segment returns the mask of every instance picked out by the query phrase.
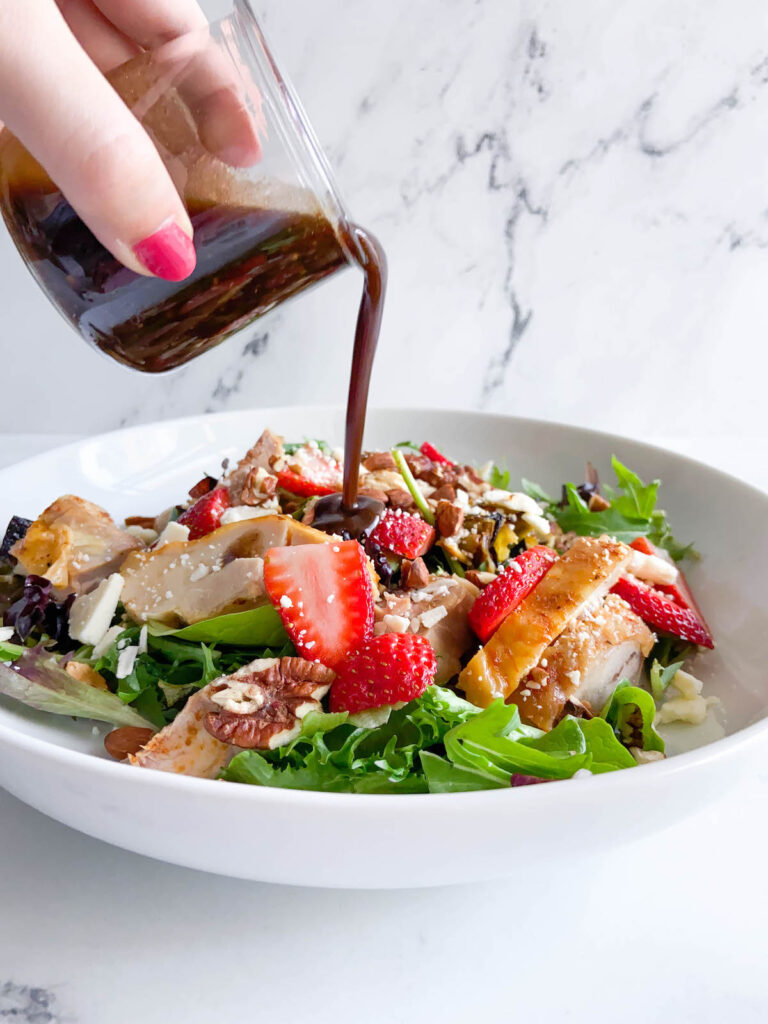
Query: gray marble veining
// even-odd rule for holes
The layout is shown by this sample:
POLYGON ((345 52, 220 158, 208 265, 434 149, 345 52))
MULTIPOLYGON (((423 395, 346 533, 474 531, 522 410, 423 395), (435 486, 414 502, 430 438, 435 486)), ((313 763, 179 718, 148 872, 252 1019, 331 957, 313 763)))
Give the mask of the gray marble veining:
MULTIPOLYGON (((265 24, 318 129, 354 215, 380 235, 390 256, 391 287, 372 397, 380 404, 455 405, 555 418, 631 434, 765 432, 762 409, 768 352, 764 344, 768 309, 768 8, 747 0, 610 3, 605 0, 424 0, 420 3, 267 0, 259 5, 265 24)), ((271 404, 340 401, 344 398, 359 281, 351 271, 328 282, 173 376, 155 379, 131 374, 88 351, 45 306, 3 236, 0 242, 5 351, 17 382, 1 405, 0 430, 98 430, 159 417, 271 404)), ((225 13, 226 1, 205 4, 213 15, 225 13)))

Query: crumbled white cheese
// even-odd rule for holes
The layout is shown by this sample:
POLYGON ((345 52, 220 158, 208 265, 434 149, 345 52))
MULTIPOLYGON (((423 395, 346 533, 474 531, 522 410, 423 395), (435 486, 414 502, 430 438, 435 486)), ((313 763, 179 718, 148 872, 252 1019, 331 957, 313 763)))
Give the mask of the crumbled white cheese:
POLYGON ((439 605, 423 612, 420 617, 422 625, 426 630, 434 626, 445 617, 447 616, 447 611, 444 605, 439 605))
POLYGON ((157 540, 158 536, 157 531, 151 528, 144 527, 137 525, 126 526, 126 532, 135 538, 140 540, 147 545, 151 545, 157 540))
POLYGON ((281 608, 287 609, 293 607, 293 602, 291 598, 287 595, 281 595, 279 603, 281 608))
POLYGON ((11 639, 15 632, 14 627, 10 626, 4 626, 0 628, 0 642, 5 642, 11 639))
POLYGON ((116 611, 124 583, 123 577, 118 573, 114 573, 105 580, 101 581, 93 591, 76 598, 69 613, 69 632, 71 637, 83 643, 97 645, 109 628, 116 611))
POLYGON ((225 525, 275 514, 275 507, 256 507, 245 505, 231 507, 225 510, 220 519, 221 525, 225 525))
POLYGON ((584 778, 591 777, 593 773, 589 769, 583 768, 578 770, 574 773, 572 777, 573 779, 580 778, 584 778))
POLYGON ((155 548, 157 550, 172 542, 186 542, 189 538, 189 528, 186 526, 176 521, 170 521, 165 527, 158 537, 155 548))
POLYGON ((136 659, 139 653, 139 648, 135 645, 131 645, 122 650, 119 655, 115 674, 118 679, 123 679, 130 675, 133 670, 136 659))
POLYGON ((404 616, 393 614, 388 614, 383 616, 381 621, 384 627, 383 632, 392 633, 403 633, 407 632, 410 623, 408 618, 404 616))
POLYGON ((140 654, 147 653, 148 647, 148 629, 146 625, 143 625, 140 630, 138 641, 138 653, 140 654))
POLYGON ((684 722, 695 725, 702 725, 706 719, 709 708, 720 702, 714 697, 706 698, 701 695, 703 685, 701 680, 682 670, 678 670, 666 691, 666 698, 656 717, 657 724, 662 725, 678 722, 684 722))
POLYGON ((638 764, 644 764, 666 759, 663 751, 647 750, 637 747, 628 748, 638 764))
POLYGON ((639 578, 648 582, 666 585, 675 584, 679 576, 679 570, 671 563, 655 555, 651 555, 632 549, 632 553, 627 567, 630 572, 639 578))
POLYGON ((551 524, 541 515, 527 512, 522 515, 523 521, 527 523, 540 536, 547 536, 551 530, 551 524))
POLYGON ((93 647, 92 657, 95 659, 102 657, 112 645, 120 634, 124 631, 124 626, 120 625, 114 625, 109 628, 99 642, 93 647))

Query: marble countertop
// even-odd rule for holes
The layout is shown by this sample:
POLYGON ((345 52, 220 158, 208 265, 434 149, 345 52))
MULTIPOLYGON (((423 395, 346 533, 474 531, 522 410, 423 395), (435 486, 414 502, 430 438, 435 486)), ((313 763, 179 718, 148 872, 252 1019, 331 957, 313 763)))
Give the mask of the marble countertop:
MULTIPOLYGON (((38 814, 0 789, 0 1019, 39 1024, 186 1024, 269 1019, 378 1024, 476 1020, 491 1024, 520 1020, 605 1024, 676 1020, 708 1024, 763 1024, 768 1014, 768 987, 764 967, 768 874, 766 870, 768 771, 760 761, 730 797, 665 832, 586 860, 565 855, 558 875, 520 864, 512 878, 491 883, 418 891, 378 892, 326 891, 263 885, 216 877, 146 859, 90 839, 38 814)), ((750 481, 768 490, 768 467, 755 440, 713 449, 708 439, 667 438, 668 445, 727 469, 751 467, 750 481)), ((61 438, 0 436, 0 465, 49 447, 61 438)))

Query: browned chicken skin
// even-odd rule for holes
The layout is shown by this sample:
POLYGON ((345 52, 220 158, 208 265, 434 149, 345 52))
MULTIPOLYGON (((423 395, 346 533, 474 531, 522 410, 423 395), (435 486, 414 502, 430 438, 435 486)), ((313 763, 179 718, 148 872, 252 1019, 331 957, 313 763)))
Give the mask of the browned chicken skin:
POLYGON ((642 670, 644 658, 649 654, 654 642, 654 636, 648 628, 620 597, 610 594, 596 609, 588 611, 572 623, 545 651, 537 667, 531 670, 506 702, 517 704, 524 722, 549 731, 565 713, 568 701, 578 701, 590 712, 598 714, 618 683, 625 678, 635 683, 642 670))

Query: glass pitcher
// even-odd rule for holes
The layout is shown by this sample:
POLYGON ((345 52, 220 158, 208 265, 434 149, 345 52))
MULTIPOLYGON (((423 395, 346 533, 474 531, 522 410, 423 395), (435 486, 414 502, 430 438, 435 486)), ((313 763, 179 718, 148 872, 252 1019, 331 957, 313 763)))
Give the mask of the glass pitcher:
POLYGON ((140 55, 108 74, 110 81, 153 139, 185 204, 194 229, 197 266, 191 276, 177 283, 140 275, 124 267, 97 241, 38 163, 7 129, 0 134, 0 207, 7 226, 28 267, 53 304, 88 342, 126 366, 153 374, 174 369, 216 345, 280 303, 348 265, 360 265, 361 254, 352 250, 357 243, 325 158, 298 99, 277 66, 248 0, 236 0, 233 13, 219 22, 140 55), (231 166, 204 145, 195 115, 200 75, 213 65, 232 83, 257 132, 261 152, 258 160, 246 168, 231 166))

